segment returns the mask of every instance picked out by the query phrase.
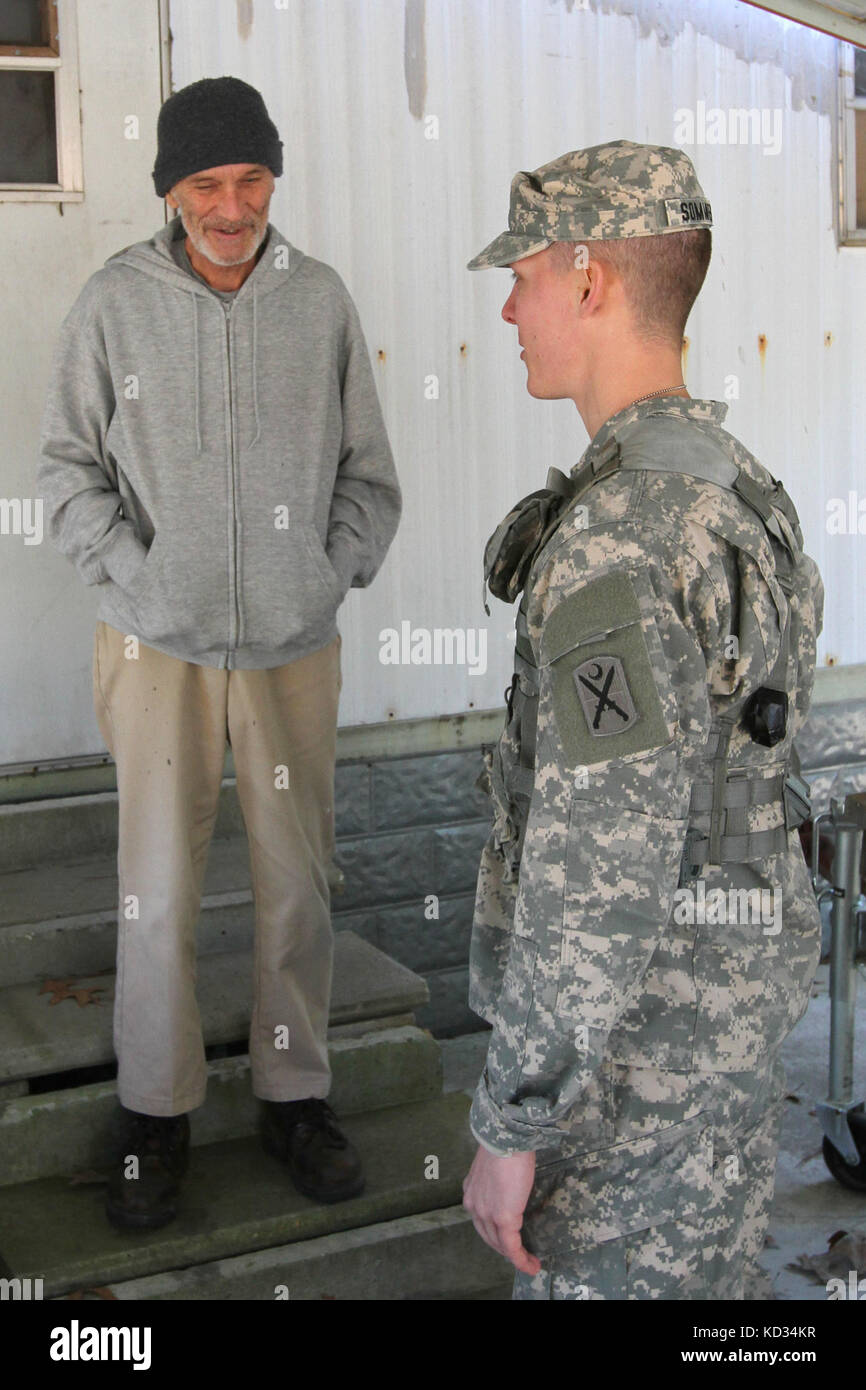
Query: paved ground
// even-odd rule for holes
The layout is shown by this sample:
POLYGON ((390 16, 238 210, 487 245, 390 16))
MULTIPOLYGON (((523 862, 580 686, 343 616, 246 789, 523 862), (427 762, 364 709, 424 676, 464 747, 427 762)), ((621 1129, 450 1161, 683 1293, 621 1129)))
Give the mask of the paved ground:
MULTIPOLYGON (((814 1255, 826 1252, 829 1237, 841 1230, 866 1232, 866 1194, 857 1194, 842 1187, 829 1174, 821 1154, 822 1135, 814 1111, 815 1102, 826 1099, 829 1050, 830 1004, 828 993, 828 966, 820 967, 807 1013, 788 1039, 783 1051, 790 1098, 786 1106, 777 1169, 776 1188, 768 1241, 761 1263, 767 1273, 767 1296, 780 1300, 827 1300, 826 1286, 786 1267, 801 1254, 814 1255)), ((464 1089, 471 1094, 483 1066, 488 1035, 484 1032, 442 1041, 446 1090, 464 1089)), ((866 971, 861 965, 855 1048, 855 1098, 866 1100, 866 971)))

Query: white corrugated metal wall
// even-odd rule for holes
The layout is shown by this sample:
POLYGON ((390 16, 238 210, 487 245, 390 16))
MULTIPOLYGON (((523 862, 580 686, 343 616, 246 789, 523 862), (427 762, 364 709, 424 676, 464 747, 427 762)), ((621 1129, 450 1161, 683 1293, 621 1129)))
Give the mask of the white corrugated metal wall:
POLYGON ((340 270, 360 308, 405 494, 405 518, 379 579, 369 592, 352 591, 341 616, 346 661, 341 723, 446 713, 497 704, 509 675, 511 612, 494 600, 489 620, 482 609, 480 554, 486 537, 515 499, 543 483, 550 463, 569 469, 587 443, 584 428, 571 402, 541 403, 528 398, 514 330, 498 318, 510 281, 506 272, 467 273, 464 262, 506 225, 510 177, 569 149, 619 137, 673 144, 678 109, 760 107, 781 111, 781 147, 695 144, 687 147, 715 209, 714 256, 707 283, 690 322, 687 378, 692 395, 724 398, 727 377, 740 382, 726 422, 790 488, 826 582, 829 605, 821 654, 848 664, 866 658, 862 625, 863 537, 826 535, 825 500, 858 487, 862 474, 865 251, 836 248, 833 221, 836 42, 733 0, 581 4, 536 0, 292 0, 284 7, 269 1, 171 0, 173 85, 230 72, 260 87, 284 140, 285 171, 272 204, 272 218, 291 241, 340 270), (466 667, 378 666, 379 631, 408 620, 415 626, 488 628, 488 671, 471 677, 466 667), (439 377, 439 400, 424 398, 428 373, 439 377))
MULTIPOLYGON (((506 224, 510 177, 569 149, 620 136, 676 144, 676 111, 757 106, 781 112, 781 149, 768 156, 757 146, 695 144, 690 150, 715 210, 714 259, 691 322, 687 377, 693 394, 723 397, 728 376, 740 378, 727 423, 788 483, 827 585, 827 620, 820 654, 845 664, 866 660, 863 624, 863 536, 827 536, 827 499, 862 493, 865 248, 837 248, 834 234, 836 41, 734 0, 468 0, 271 0, 170 0, 174 84, 229 71, 261 88, 285 141, 286 175, 277 183, 273 220, 296 245, 336 266, 358 301, 405 492, 405 518, 382 572, 369 591, 352 591, 341 613, 345 656, 342 725, 498 706, 510 674, 512 612, 493 600, 489 619, 481 606, 481 549, 513 500, 543 483, 551 462, 567 470, 586 445, 583 427, 571 403, 540 403, 527 397, 513 329, 499 319, 508 272, 468 273, 464 262, 506 224), (488 671, 472 677, 466 667, 380 666, 379 632, 407 621, 415 627, 488 629, 488 671), (439 377, 439 399, 426 399, 425 378, 439 377)), ((44 380, 59 317, 107 254, 148 233, 141 211, 149 195, 154 230, 161 214, 148 175, 155 149, 156 47, 137 40, 139 11, 156 34, 156 0, 90 1, 80 17, 86 201, 64 211, 18 204, 3 211, 8 263, 21 267, 24 246, 32 246, 49 290, 33 310, 38 275, 17 274, 4 302, 15 331, 0 362, 7 377, 10 429, 3 455, 6 494, 30 495, 40 408, 27 383, 44 380), (140 144, 122 138, 125 112, 142 117, 140 144)), ((0 692, 0 764, 86 754, 102 747, 89 699, 94 593, 73 582, 65 560, 11 538, 2 550, 5 603, 0 638, 7 680, 0 692)))
MULTIPOLYGON (((160 27, 157 0, 86 0, 77 13, 84 198, 81 202, 0 202, 0 265, 2 269, 2 333, 0 337, 0 498, 34 499, 41 422, 53 351, 61 323, 88 278, 122 247, 153 234, 163 214, 150 177, 155 148, 155 127, 160 104, 160 27), (140 122, 140 139, 127 138, 130 114, 140 122)), ((100 597, 96 586, 87 587, 44 534, 40 544, 31 544, 20 534, 0 531, 0 766, 87 754, 105 748, 93 712, 91 672, 95 613, 100 597)), ((61 14, 61 52, 66 54, 63 26, 70 17, 67 8, 61 14)))

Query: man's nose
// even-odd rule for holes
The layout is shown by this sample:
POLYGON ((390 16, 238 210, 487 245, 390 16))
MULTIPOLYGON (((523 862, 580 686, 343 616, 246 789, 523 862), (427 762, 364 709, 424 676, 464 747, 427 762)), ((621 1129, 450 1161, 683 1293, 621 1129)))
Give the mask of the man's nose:
POLYGON ((512 290, 501 311, 501 315, 507 323, 516 324, 513 312, 514 290, 512 290))
POLYGON ((230 221, 239 221, 242 217, 242 208, 240 195, 237 190, 232 189, 225 192, 219 202, 217 210, 224 219, 230 221))

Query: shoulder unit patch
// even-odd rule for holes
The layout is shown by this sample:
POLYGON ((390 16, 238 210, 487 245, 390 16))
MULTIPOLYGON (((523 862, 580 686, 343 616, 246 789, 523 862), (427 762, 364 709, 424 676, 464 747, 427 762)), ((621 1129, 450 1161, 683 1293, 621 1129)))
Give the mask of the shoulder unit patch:
POLYGON ((617 655, 602 654, 584 662, 573 670, 573 676, 590 732, 595 737, 604 737, 623 732, 637 721, 638 717, 631 695, 622 662, 617 655))
POLYGON ((626 757, 659 748, 670 742, 675 733, 665 718, 664 703, 672 688, 655 625, 648 624, 649 646, 645 632, 635 583, 641 578, 621 569, 599 576, 557 605, 545 624, 540 643, 542 664, 549 668, 556 725, 569 765, 589 765, 617 757, 626 757))

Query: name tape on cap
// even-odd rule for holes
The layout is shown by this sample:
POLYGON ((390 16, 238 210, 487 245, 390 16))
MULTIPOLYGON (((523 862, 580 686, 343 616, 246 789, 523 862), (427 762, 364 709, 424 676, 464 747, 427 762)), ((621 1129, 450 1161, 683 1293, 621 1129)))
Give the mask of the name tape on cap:
POLYGON ((711 206, 709 202, 703 199, 672 198, 663 200, 668 226, 687 227, 699 224, 710 224, 712 220, 711 206))

